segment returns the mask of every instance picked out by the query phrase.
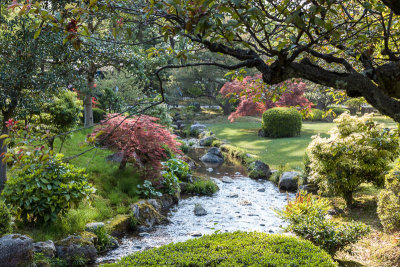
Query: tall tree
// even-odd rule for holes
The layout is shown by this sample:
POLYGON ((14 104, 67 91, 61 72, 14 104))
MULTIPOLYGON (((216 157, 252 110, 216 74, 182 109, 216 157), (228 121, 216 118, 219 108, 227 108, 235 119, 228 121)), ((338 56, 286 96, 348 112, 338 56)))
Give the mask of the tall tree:
MULTIPOLYGON (((63 63, 65 59, 61 51, 62 43, 62 35, 53 34, 49 34, 46 38, 42 38, 33 27, 37 21, 29 17, 19 17, 13 12, 7 9, 4 4, 0 4, 0 23, 1 27, 0 36, 0 106, 1 114, 0 118, 1 128, 1 135, 8 135, 7 123, 12 120, 20 108, 30 104, 27 100, 36 97, 41 97, 52 93, 65 83, 71 72, 63 63)), ((0 140, 0 190, 2 189, 7 177, 6 163, 2 161, 4 155, 7 151, 7 145, 4 143, 5 137, 0 140)), ((48 29, 43 29, 43 31, 48 31, 48 29)))

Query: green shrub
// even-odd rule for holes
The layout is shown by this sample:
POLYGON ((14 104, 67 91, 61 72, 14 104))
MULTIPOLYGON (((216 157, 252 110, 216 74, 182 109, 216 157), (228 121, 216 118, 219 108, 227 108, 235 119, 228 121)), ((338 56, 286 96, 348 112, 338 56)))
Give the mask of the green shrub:
POLYGON ((11 232, 11 215, 9 210, 4 201, 0 200, 0 237, 10 232, 11 232))
POLYGON ((306 118, 306 120, 313 121, 323 121, 325 113, 325 112, 319 109, 311 109, 311 110, 308 114, 306 118))
POLYGON ((162 188, 162 192, 165 193, 170 194, 168 195, 174 196, 180 193, 180 188, 179 183, 180 183, 179 179, 173 172, 167 171, 163 171, 162 174, 162 178, 161 183, 163 187, 162 188))
POLYGON ((141 184, 137 185, 137 192, 141 197, 148 198, 158 197, 162 196, 162 193, 157 191, 153 186, 150 180, 145 180, 143 184, 141 184))
POLYGON ((2 195, 19 217, 26 221, 37 222, 42 222, 55 221, 60 214, 64 214, 70 209, 73 204, 77 205, 84 199, 88 197, 94 190, 87 180, 87 176, 84 169, 76 168, 72 165, 62 162, 62 155, 58 154, 42 161, 35 159, 34 153, 25 156, 24 163, 7 181, 4 189, 2 195))
POLYGON ((349 109, 351 115, 357 115, 355 114, 361 110, 361 108, 362 104, 367 103, 365 99, 362 97, 360 98, 351 98, 344 103, 349 109))
POLYGON ((167 128, 171 128, 172 126, 172 117, 170 114, 169 108, 168 108, 167 104, 163 103, 162 104, 156 105, 145 111, 145 114, 154 117, 159 118, 159 121, 156 122, 158 123, 167 127, 167 128))
POLYGON ((344 113, 349 111, 348 109, 340 107, 330 106, 329 105, 328 110, 329 110, 335 114, 333 114, 335 118, 336 117, 337 117, 343 114, 344 113))
POLYGON ((183 153, 187 153, 189 151, 189 147, 187 143, 186 142, 182 140, 178 140, 178 141, 181 145, 180 144, 179 148, 183 153))
POLYGON ((189 194, 206 195, 212 195, 219 190, 218 186, 215 183, 215 182, 210 179, 199 179, 191 183, 190 183, 186 186, 184 194, 185 193, 189 194))
POLYGON ((185 242, 175 243, 133 254, 124 258, 117 263, 102 265, 107 267, 116 266, 338 266, 328 254, 308 241, 282 235, 269 235, 264 233, 252 232, 248 233, 244 232, 235 232, 233 233, 228 233, 208 235, 196 239, 192 239, 185 242))
POLYGON ((381 191, 378 197, 378 205, 377 212, 380 220, 386 232, 387 231, 396 231, 400 230, 400 158, 394 167, 385 177, 385 189, 381 191))
POLYGON ((98 123, 103 120, 104 120, 107 113, 103 110, 98 108, 93 108, 93 119, 94 123, 98 123))
POLYGON ((297 194, 295 200, 289 202, 284 210, 277 213, 284 220, 290 223, 286 230, 294 233, 310 241, 316 245, 319 246, 330 254, 335 255, 338 250, 350 244, 355 243, 363 236, 369 233, 370 229, 363 223, 353 223, 340 224, 326 218, 330 207, 329 202, 330 201, 302 192, 297 194))
POLYGON ((262 119, 262 128, 266 136, 272 138, 287 137, 291 137, 295 136, 300 135, 301 128, 302 124, 302 117, 300 113, 296 109, 292 108, 287 108, 280 107, 276 108, 269 109, 263 114, 262 119))
POLYGON ((310 162, 311 175, 310 180, 318 185, 321 191, 335 195, 341 195, 345 200, 348 207, 352 207, 353 197, 353 193, 363 182, 371 182, 378 186, 384 185, 384 173, 388 168, 390 164, 399 154, 399 141, 398 134, 394 131, 386 129, 372 121, 367 117, 353 117, 346 113, 334 120, 337 126, 332 129, 330 138, 322 138, 319 136, 315 136, 307 149, 310 162))
POLYGON ((189 164, 184 161, 180 159, 174 158, 172 158, 167 161, 162 163, 165 168, 166 171, 174 174, 182 181, 187 181, 187 178, 190 173, 190 169, 189 164))

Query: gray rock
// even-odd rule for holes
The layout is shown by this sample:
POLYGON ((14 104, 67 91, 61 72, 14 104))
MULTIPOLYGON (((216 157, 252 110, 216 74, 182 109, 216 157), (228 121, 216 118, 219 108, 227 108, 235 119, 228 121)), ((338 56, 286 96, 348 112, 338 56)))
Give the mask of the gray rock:
POLYGON ((193 232, 189 233, 190 236, 195 237, 200 237, 203 235, 201 233, 196 231, 197 232, 193 232))
POLYGON ((298 188, 298 192, 302 190, 302 191, 306 191, 308 193, 317 193, 318 191, 318 186, 313 184, 306 184, 304 185, 300 185, 298 188))
POLYGON ((301 174, 300 173, 295 171, 290 171, 292 172, 286 172, 282 173, 282 174, 279 181, 279 186, 278 184, 279 189, 285 191, 296 192, 298 188, 298 181, 297 177, 301 174))
POLYGON ((203 216, 207 215, 207 211, 199 204, 196 204, 194 210, 194 214, 197 216, 203 216))
POLYGON ((190 131, 190 135, 196 137, 202 132, 205 130, 206 130, 206 126, 202 124, 193 124, 192 126, 191 124, 190 131))
POLYGON ((260 188, 256 191, 261 192, 265 192, 266 191, 265 188, 260 188))
POLYGON ((224 162, 224 158, 219 148, 213 147, 203 156, 199 159, 203 162, 208 163, 221 164, 224 162))
POLYGON ((232 194, 228 194, 227 197, 230 198, 238 198, 238 194, 234 193, 230 193, 232 194))
POLYGON ((138 234, 140 237, 146 237, 150 236, 150 234, 146 232, 143 232, 138 234))
POLYGON ((250 164, 248 169, 249 173, 249 177, 253 179, 267 179, 270 177, 271 173, 271 171, 268 165, 263 162, 259 160, 256 160, 256 161, 250 164))
POLYGON ((222 181, 224 183, 230 184, 234 182, 233 179, 227 176, 223 176, 222 181))
POLYGON ((33 240, 27 236, 23 235, 15 234, 6 235, 0 238, 0 266, 5 267, 30 266, 33 264, 33 240))
POLYGON ((148 203, 152 205, 156 210, 160 212, 162 208, 162 207, 159 201, 155 199, 148 199, 147 202, 148 203))
POLYGON ((104 228, 105 226, 106 225, 102 222, 92 222, 94 223, 90 223, 86 224, 85 229, 86 231, 90 232, 94 232, 99 228, 104 228))
POLYGON ((54 257, 56 253, 56 249, 53 241, 51 240, 49 240, 45 242, 39 242, 33 243, 34 250, 33 248, 34 253, 40 253, 47 257, 52 258, 54 257))
POLYGON ((211 146, 212 142, 217 139, 215 136, 207 136, 209 137, 205 137, 199 141, 200 146, 211 146))
POLYGON ((75 259, 80 258, 85 260, 87 265, 95 262, 97 255, 97 251, 93 244, 80 236, 70 236, 66 238, 55 243, 57 257, 62 259, 66 261, 70 265, 72 265, 75 259))

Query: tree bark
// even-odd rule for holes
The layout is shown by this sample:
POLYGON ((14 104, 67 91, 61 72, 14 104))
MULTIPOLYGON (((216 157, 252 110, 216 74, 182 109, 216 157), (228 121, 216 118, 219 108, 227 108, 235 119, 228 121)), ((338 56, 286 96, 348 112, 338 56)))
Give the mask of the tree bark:
MULTIPOLYGON (((3 162, 4 156, 0 156, 0 193, 1 193, 7 180, 7 164, 3 162)), ((11 117, 12 112, 3 112, 3 118, 1 128, 1 135, 5 134, 9 134, 8 128, 6 127, 6 123, 11 117)), ((7 145, 4 145, 4 139, 0 139, 0 155, 3 153, 7 153, 7 145)))
POLYGON ((346 191, 348 192, 343 192, 343 196, 345 200, 346 204, 346 208, 351 209, 353 206, 353 196, 352 198, 353 192, 346 191))
POLYGON ((94 88, 95 80, 95 75, 96 71, 94 67, 95 66, 91 66, 87 76, 87 92, 85 95, 83 103, 84 105, 84 127, 90 127, 94 125, 93 118, 93 114, 92 97, 94 88))

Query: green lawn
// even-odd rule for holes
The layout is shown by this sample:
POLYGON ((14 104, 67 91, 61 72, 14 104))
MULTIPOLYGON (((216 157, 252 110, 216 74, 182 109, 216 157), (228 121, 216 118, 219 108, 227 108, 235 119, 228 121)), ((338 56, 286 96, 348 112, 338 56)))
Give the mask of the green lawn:
MULTIPOLYGON (((214 120, 205 122, 218 138, 226 141, 258 157, 273 168, 278 168, 279 166, 288 164, 290 168, 295 169, 302 166, 303 158, 307 147, 311 140, 311 136, 319 134, 327 138, 329 130, 336 124, 332 123, 310 122, 303 122, 301 135, 297 137, 272 139, 268 138, 262 138, 257 135, 258 131, 261 127, 261 118, 251 117, 238 118, 235 122, 231 123, 224 117, 220 117, 214 120)), ((377 122, 382 123, 389 127, 394 127, 396 124, 390 119, 383 116, 373 117, 377 122)))

